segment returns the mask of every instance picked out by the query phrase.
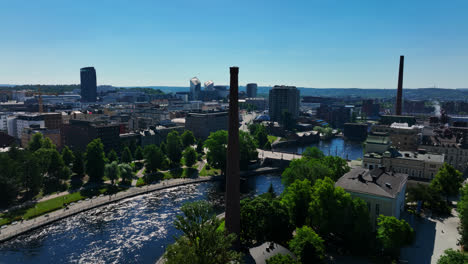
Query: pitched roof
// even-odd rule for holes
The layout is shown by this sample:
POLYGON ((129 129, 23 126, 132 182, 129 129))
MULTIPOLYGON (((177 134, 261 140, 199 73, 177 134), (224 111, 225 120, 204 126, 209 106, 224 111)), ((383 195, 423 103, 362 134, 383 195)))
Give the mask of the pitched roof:
POLYGON ((406 184, 408 178, 408 174, 389 172, 384 170, 386 168, 378 168, 371 171, 363 168, 353 168, 351 171, 342 176, 335 184, 335 186, 339 186, 348 191, 352 192, 369 194, 389 198, 395 198, 401 191, 406 184))

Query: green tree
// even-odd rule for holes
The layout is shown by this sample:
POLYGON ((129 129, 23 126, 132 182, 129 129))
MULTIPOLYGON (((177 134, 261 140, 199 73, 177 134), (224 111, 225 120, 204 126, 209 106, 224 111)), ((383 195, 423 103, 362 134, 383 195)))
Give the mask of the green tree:
POLYGON ((227 147, 227 143, 228 135, 227 131, 223 130, 219 130, 210 134, 209 136, 205 141, 204 145, 207 149, 207 153, 206 155, 208 163, 211 167, 221 170, 224 175, 226 169, 227 147))
POLYGON ((73 162, 72 171, 75 173, 79 176, 83 176, 83 175, 85 171, 84 164, 84 160, 83 155, 81 152, 77 151, 75 152, 74 153, 74 158, 73 162))
POLYGON ((240 169, 243 170, 247 170, 249 164, 251 160, 257 160, 258 158, 258 153, 256 149, 254 141, 250 134, 247 133, 243 131, 239 131, 239 140, 240 162, 240 169))
POLYGON ((186 148, 190 146, 195 144, 195 138, 192 131, 188 130, 186 130, 182 135, 182 144, 184 148, 186 148))
POLYGON ((297 256, 301 263, 320 263, 324 261, 325 256, 325 252, 324 241, 319 235, 315 233, 313 229, 307 226, 305 226, 296 229, 296 234, 293 238, 289 243, 289 246, 292 252, 297 256))
POLYGON ((188 147, 184 150, 183 154, 185 162, 185 165, 190 168, 191 167, 196 163, 197 155, 196 151, 191 147, 188 147))
POLYGON ((124 164, 119 164, 119 168, 121 179, 122 177, 122 182, 126 182, 129 183, 132 179, 134 175, 132 167, 128 164, 126 163, 122 163, 124 164))
POLYGON ((272 146, 270 142, 268 140, 263 147, 264 150, 271 150, 272 148, 272 146))
POLYGON ((463 178, 461 173, 449 164, 445 163, 439 170, 432 181, 430 185, 433 188, 439 191, 440 193, 448 198, 448 196, 454 196, 458 194, 460 189, 462 186, 463 178))
POLYGON ((203 144, 203 140, 200 139, 197 141, 196 152, 201 154, 202 153, 204 152, 203 144))
POLYGON ((186 263, 201 264, 213 264, 240 263, 242 255, 230 249, 235 239, 235 235, 231 234, 227 235, 222 231, 218 229, 221 224, 221 220, 217 218, 210 204, 204 200, 197 202, 184 204, 181 209, 185 216, 178 216, 174 223, 175 227, 179 230, 183 232, 183 236, 177 239, 176 243, 169 245, 164 255, 167 264, 182 264, 186 263))
POLYGON ((274 241, 280 243, 286 243, 292 236, 293 227, 290 223, 287 208, 281 204, 279 200, 275 199, 268 199, 259 196, 252 199, 247 198, 241 201, 241 229, 240 238, 243 243, 249 245, 254 241, 259 243, 267 241, 274 241))
POLYGON ((383 249, 393 257, 397 257, 399 254, 400 248, 404 246, 409 245, 413 242, 414 236, 414 232, 408 223, 404 220, 400 220, 392 216, 388 216, 380 215, 378 219, 377 239, 382 245, 383 249))
POLYGON ((461 236, 459 241, 461 245, 465 246, 465 248, 468 244, 468 185, 465 185, 461 190, 460 196, 460 200, 457 204, 457 211, 459 215, 460 222, 459 229, 458 229, 461 236))
POLYGON ((41 148, 50 149, 56 149, 56 146, 55 146, 50 138, 44 137, 42 141, 42 145, 41 148))
POLYGON ((85 164, 86 172, 90 178, 91 181, 102 181, 103 176, 104 172, 105 162, 104 148, 101 140, 98 138, 90 142, 87 146, 85 158, 85 164))
POLYGON ((282 196, 282 202, 288 210, 292 225, 293 224, 297 227, 301 227, 305 224, 308 217, 308 213, 309 203, 311 202, 313 190, 312 189, 312 185, 310 181, 306 179, 302 180, 297 180, 295 181, 287 187, 282 196))
POLYGON ((340 157, 336 156, 326 156, 321 159, 322 164, 329 168, 331 171, 330 177, 335 181, 336 181, 346 173, 350 171, 350 168, 346 160, 340 157))
POLYGON ((144 159, 143 150, 141 147, 142 146, 138 146, 135 152, 135 160, 142 160, 144 159))
POLYGON ((166 152, 169 159, 173 165, 179 164, 182 156, 182 149, 183 151, 181 140, 179 135, 177 131, 172 131, 167 135, 166 142, 166 152))
POLYGON ((17 172, 20 166, 14 159, 10 158, 8 154, 0 153, 0 206, 8 206, 12 204, 16 199, 19 193, 20 189, 20 179, 18 176, 17 172))
POLYGON ((340 187, 335 187, 333 181, 327 177, 324 180, 320 179, 314 184, 312 196, 309 206, 309 220, 310 226, 314 228, 322 237, 331 236, 331 238, 345 242, 345 246, 354 251, 367 250, 370 245, 372 228, 366 203, 360 199, 353 199, 350 194, 340 187))
POLYGON ((118 163, 116 161, 112 161, 114 162, 105 165, 104 171, 104 175, 111 180, 112 185, 114 185, 116 180, 118 180, 120 172, 119 169, 118 163))
POLYGON ((31 198, 39 193, 43 183, 43 176, 40 171, 39 162, 35 155, 29 154, 24 160, 22 166, 22 182, 24 187, 27 191, 27 198, 31 198))
POLYGON ((448 249, 446 250, 445 250, 443 255, 441 256, 437 262, 437 264, 464 264, 468 263, 468 255, 467 255, 462 252, 453 250, 454 249, 448 249))
POLYGON ((316 147, 307 147, 305 151, 302 153, 302 157, 305 157, 309 159, 321 159, 325 157, 324 153, 319 149, 316 147))
POLYGON ((254 135, 255 137, 257 147, 261 148, 262 146, 263 148, 268 141, 268 135, 266 130, 264 126, 259 126, 254 135))
POLYGON ((108 154, 107 156, 108 162, 112 163, 112 162, 116 161, 119 162, 119 158, 117 154, 113 148, 108 154))
POLYGON ((145 165, 147 172, 154 173, 156 173, 159 168, 160 170, 163 161, 165 160, 165 156, 161 150, 160 148, 155 145, 149 145, 145 147, 144 152, 145 161, 145 165))
POLYGON ((266 264, 299 264, 301 263, 294 259, 289 255, 281 254, 277 254, 273 256, 266 260, 266 264))
POLYGON ((42 147, 43 136, 40 132, 34 134, 28 144, 28 149, 32 152, 34 152, 42 147))
POLYGON ((316 180, 331 176, 332 172, 330 168, 328 168, 321 160, 302 158, 291 161, 289 167, 285 169, 282 175, 282 182, 287 186, 291 184, 296 180, 308 179, 313 185, 316 180))
POLYGON ((131 148, 125 147, 123 151, 122 150, 121 158, 121 162, 126 163, 131 163, 133 159, 130 149, 131 148))
POLYGON ((69 146, 65 146, 62 150, 62 158, 66 166, 71 166, 69 165, 73 163, 74 157, 72 151, 67 147, 69 146))

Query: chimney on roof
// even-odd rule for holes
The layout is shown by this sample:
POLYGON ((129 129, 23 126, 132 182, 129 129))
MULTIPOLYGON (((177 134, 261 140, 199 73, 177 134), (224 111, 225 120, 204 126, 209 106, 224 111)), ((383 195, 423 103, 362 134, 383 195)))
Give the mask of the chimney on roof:
POLYGON ((402 102, 403 76, 404 60, 404 56, 400 56, 399 73, 398 82, 398 86, 396 104, 396 115, 401 115, 402 113, 402 102))

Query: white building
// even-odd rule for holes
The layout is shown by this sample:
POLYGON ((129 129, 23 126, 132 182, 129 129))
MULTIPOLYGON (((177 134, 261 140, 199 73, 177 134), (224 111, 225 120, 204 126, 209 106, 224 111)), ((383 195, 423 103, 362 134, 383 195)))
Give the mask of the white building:
POLYGON ((190 81, 190 90, 191 100, 198 100, 198 97, 201 90, 201 84, 200 80, 196 77, 193 77, 190 81))
POLYGON ((214 91, 214 82, 211 80, 208 81, 204 83, 205 89, 207 91, 214 91))

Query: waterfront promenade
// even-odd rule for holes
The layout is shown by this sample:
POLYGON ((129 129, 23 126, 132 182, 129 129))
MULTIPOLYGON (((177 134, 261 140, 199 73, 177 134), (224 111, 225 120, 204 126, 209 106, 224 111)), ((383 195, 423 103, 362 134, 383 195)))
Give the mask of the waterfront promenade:
POLYGON ((14 224, 0 227, 0 243, 22 234, 40 227, 65 218, 81 212, 111 203, 124 199, 151 192, 183 185, 217 180, 220 178, 215 176, 213 177, 185 178, 170 179, 162 181, 156 184, 147 185, 142 187, 132 187, 127 190, 110 195, 102 195, 91 198, 88 198, 69 205, 67 209, 60 209, 32 219, 20 221, 14 224))

